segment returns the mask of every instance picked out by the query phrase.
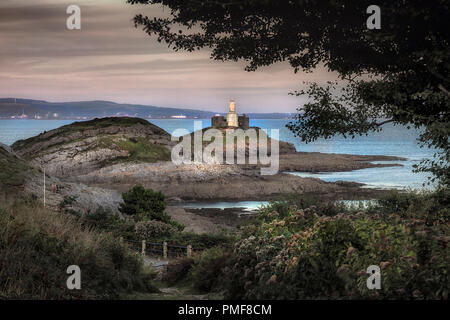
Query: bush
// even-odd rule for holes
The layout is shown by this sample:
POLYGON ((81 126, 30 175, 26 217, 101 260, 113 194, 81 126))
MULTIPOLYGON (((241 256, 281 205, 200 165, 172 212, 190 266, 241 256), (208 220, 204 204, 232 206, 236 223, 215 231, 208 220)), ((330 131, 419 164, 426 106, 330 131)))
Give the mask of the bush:
POLYGON ((416 217, 425 218, 427 225, 437 220, 441 223, 448 223, 450 216, 450 189, 441 188, 433 192, 424 191, 420 193, 408 193, 395 191, 379 200, 379 210, 385 213, 392 213, 401 215, 403 217, 416 217))
POLYGON ((120 212, 126 215, 133 216, 136 221, 147 220, 156 220, 171 225, 180 231, 184 230, 184 226, 175 221, 164 211, 166 207, 165 198, 163 194, 159 191, 154 191, 151 189, 146 189, 141 185, 137 185, 128 191, 122 194, 123 201, 118 208, 120 212))
POLYGON ((17 201, 11 204, 1 204, 0 209, 0 297, 11 299, 114 299, 135 291, 149 292, 156 291, 151 282, 153 275, 145 270, 141 259, 110 235, 88 230, 73 216, 50 211, 37 202, 17 201), (66 270, 69 265, 78 265, 81 269, 82 274, 81 283, 81 290, 68 290, 66 286, 67 275, 66 270))
POLYGON ((139 240, 135 232, 135 221, 128 219, 122 219, 119 215, 101 207, 92 212, 90 210, 86 215, 78 217, 82 225, 87 227, 92 228, 100 232, 108 232, 112 234, 116 238, 122 237, 128 240, 139 240))
POLYGON ((122 194, 123 201, 124 202, 120 204, 119 209, 120 212, 127 215, 134 216, 141 214, 148 214, 149 218, 159 220, 167 223, 167 217, 163 214, 166 207, 165 198, 163 194, 159 191, 154 191, 151 189, 146 189, 141 185, 137 185, 128 191, 122 194))
POLYGON ((218 246, 226 247, 230 246, 234 242, 235 238, 230 235, 220 233, 216 234, 199 234, 188 232, 174 233, 171 238, 165 240, 167 240, 169 244, 183 245, 184 246, 191 245, 195 248, 200 249, 207 249, 218 246))
POLYGON ((153 220, 148 221, 141 221, 136 223, 135 230, 140 240, 150 240, 170 238, 176 231, 172 226, 162 222, 153 220))
POLYGON ((356 212, 362 209, 361 202, 359 206, 350 206, 338 201, 326 201, 311 196, 295 195, 288 195, 281 197, 277 200, 273 201, 259 212, 260 217, 267 221, 271 221, 270 214, 272 212, 277 212, 277 217, 282 218, 286 217, 293 208, 300 209, 314 209, 315 213, 321 216, 334 216, 340 213, 349 213, 356 212))
MULTIPOLYGON (((450 240, 448 220, 444 221, 429 209, 433 208, 434 212, 449 212, 444 200, 440 194, 427 194, 424 202, 416 201, 405 205, 404 194, 398 202, 391 199, 388 206, 384 204, 380 205, 379 210, 386 208, 396 208, 396 213, 381 212, 368 214, 364 212, 340 214, 331 216, 321 215, 317 206, 301 209, 291 205, 283 217, 274 211, 263 212, 260 224, 249 228, 243 233, 243 238, 236 243, 228 267, 223 269, 223 281, 226 285, 226 297, 237 299, 432 299, 448 299, 450 284, 448 273, 450 266, 450 252, 447 247, 450 240), (367 277, 366 270, 369 265, 380 265, 382 284, 381 290, 368 290, 366 284, 367 277)), ((411 195, 411 199, 415 199, 416 195, 411 195)))
POLYGON ((214 247, 204 251, 194 259, 194 263, 189 274, 189 279, 192 281, 194 288, 203 293, 207 293, 218 287, 220 277, 222 270, 226 265, 230 255, 229 250, 219 247, 214 247))
POLYGON ((193 258, 184 257, 180 257, 176 259, 171 261, 170 261, 164 274, 162 280, 166 281, 169 286, 173 286, 181 281, 185 280, 194 262, 193 258))

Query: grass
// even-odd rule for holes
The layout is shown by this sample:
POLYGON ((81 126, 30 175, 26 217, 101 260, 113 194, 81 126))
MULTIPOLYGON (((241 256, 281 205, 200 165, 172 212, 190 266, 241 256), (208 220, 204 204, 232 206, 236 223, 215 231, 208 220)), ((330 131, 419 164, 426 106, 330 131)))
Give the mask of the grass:
POLYGON ((24 161, 11 154, 2 148, 0 148, 0 164, 1 168, 0 173, 0 186, 10 187, 21 186, 25 181, 27 175, 33 168, 31 167, 24 161))
POLYGON ((0 296, 7 299, 114 299, 123 297, 134 292, 154 293, 158 290, 152 285, 153 274, 143 266, 141 258, 109 234, 97 232, 84 227, 74 218, 69 215, 51 211, 38 202, 27 198, 23 198, 7 204, 0 204, 0 296), (66 270, 69 265, 78 265, 81 270, 81 290, 68 290, 66 286, 67 275, 66 270))
MULTIPOLYGON (((118 150, 128 152, 128 156, 126 156, 108 160, 108 164, 114 163, 133 162, 146 162, 153 163, 159 161, 169 161, 171 158, 171 153, 169 149, 162 145, 151 143, 146 139, 141 137, 135 138, 115 138, 106 136, 100 138, 96 149, 103 148, 118 150)), ((92 149, 84 151, 91 151, 92 149)))
POLYGON ((162 145, 149 143, 149 141, 144 138, 138 138, 134 139, 122 140, 117 141, 116 145, 121 149, 129 152, 130 156, 125 159, 128 162, 149 162, 151 163, 159 161, 169 161, 171 158, 171 153, 169 149, 162 145))

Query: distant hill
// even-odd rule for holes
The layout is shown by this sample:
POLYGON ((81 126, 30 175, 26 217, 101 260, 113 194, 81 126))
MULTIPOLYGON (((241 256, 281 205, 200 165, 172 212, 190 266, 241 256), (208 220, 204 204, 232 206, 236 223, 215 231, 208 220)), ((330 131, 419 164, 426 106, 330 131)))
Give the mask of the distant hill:
MULTIPOLYGON (((215 115, 215 112, 187 109, 128 104, 121 104, 108 101, 91 101, 69 102, 50 102, 39 100, 8 98, 0 98, 0 118, 9 119, 13 117, 17 118, 40 119, 90 119, 98 117, 119 116, 130 116, 135 117, 161 119, 182 116, 191 119, 195 118, 202 119, 207 119, 215 115)), ((283 119, 289 117, 291 114, 279 113, 250 113, 248 117, 256 119, 283 119)))

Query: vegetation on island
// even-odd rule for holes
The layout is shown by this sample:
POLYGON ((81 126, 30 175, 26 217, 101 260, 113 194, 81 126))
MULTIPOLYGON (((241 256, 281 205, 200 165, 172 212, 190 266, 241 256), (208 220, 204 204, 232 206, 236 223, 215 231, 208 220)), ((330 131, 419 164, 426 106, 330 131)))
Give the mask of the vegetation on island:
POLYGON ((121 138, 101 137, 95 149, 106 148, 127 152, 127 156, 119 157, 115 159, 109 160, 108 164, 124 162, 135 162, 142 163, 140 162, 154 163, 160 161, 169 161, 171 158, 171 154, 167 146, 151 143, 146 139, 141 137, 133 138, 121 138))

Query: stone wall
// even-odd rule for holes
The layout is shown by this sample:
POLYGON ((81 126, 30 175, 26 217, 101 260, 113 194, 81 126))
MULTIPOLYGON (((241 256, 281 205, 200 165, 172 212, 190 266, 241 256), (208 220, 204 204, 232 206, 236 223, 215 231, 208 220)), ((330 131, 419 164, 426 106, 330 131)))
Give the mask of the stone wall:
POLYGON ((249 119, 245 114, 238 116, 238 124, 239 128, 245 129, 244 130, 249 128, 249 119))
POLYGON ((224 116, 215 116, 211 118, 211 126, 214 128, 227 128, 227 122, 224 116))

